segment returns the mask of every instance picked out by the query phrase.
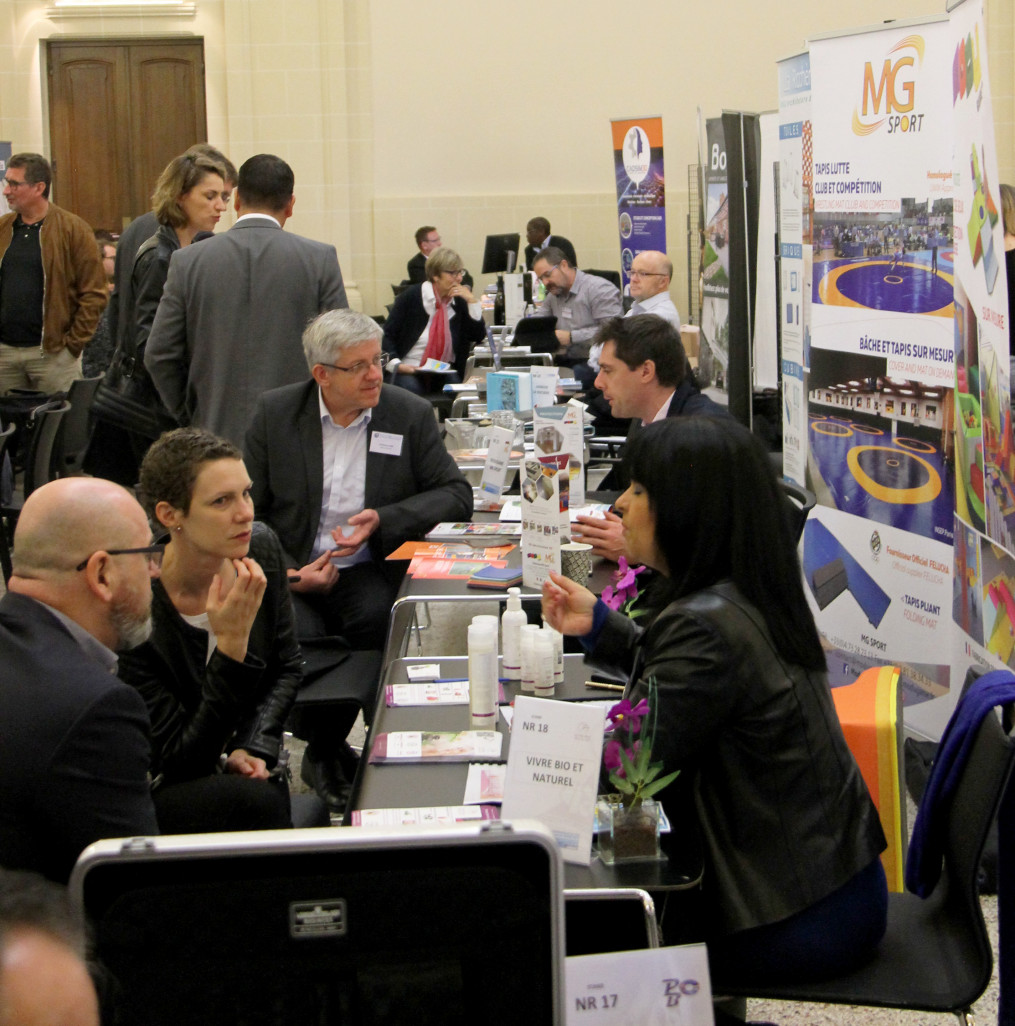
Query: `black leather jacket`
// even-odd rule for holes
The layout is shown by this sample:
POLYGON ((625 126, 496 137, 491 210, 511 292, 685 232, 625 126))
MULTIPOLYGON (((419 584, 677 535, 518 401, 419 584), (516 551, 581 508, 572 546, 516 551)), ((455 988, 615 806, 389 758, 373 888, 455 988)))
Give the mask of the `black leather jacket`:
POLYGON ((255 521, 249 554, 264 569, 268 584, 251 630, 247 655, 242 664, 224 655, 217 648, 207 660, 208 633, 187 623, 176 610, 159 580, 153 582, 153 633, 148 642, 120 657, 119 676, 138 690, 146 702, 152 728, 152 775, 163 774, 166 784, 214 774, 220 754, 240 747, 265 760, 270 768, 277 762, 283 725, 302 681, 302 655, 296 639, 283 555, 277 538, 268 526, 255 521))
POLYGON ((703 893, 712 930, 722 935, 781 920, 825 898, 871 862, 886 846, 878 815, 843 736, 824 674, 786 664, 776 650, 761 615, 727 580, 667 605, 646 631, 624 615, 611 613, 597 640, 591 657, 630 670, 645 660, 627 692, 633 703, 647 694, 646 679, 657 678, 659 717, 652 761, 662 760, 667 770, 682 769, 681 777, 659 795, 674 828, 673 843, 679 843, 693 802, 704 855, 703 893))

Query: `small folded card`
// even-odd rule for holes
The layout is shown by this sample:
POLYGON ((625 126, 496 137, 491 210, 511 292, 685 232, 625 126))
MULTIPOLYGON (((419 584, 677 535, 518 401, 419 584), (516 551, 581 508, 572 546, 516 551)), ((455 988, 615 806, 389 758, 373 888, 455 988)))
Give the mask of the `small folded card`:
POLYGON ((399 731, 379 734, 373 744, 369 759, 370 763, 393 762, 466 762, 474 759, 495 761, 501 758, 503 736, 495 731, 424 732, 418 731, 399 731))
MULTIPOLYGON (((386 707, 420 707, 436 705, 469 705, 469 680, 430 680, 415 683, 387 685, 385 689, 386 707)), ((503 684, 498 683, 498 702, 505 702, 503 684)))
POLYGON ((479 821, 499 818, 499 809, 491 805, 464 805, 453 807, 423 807, 388 809, 367 809, 351 812, 351 826, 391 827, 410 826, 442 826, 462 822, 479 821))

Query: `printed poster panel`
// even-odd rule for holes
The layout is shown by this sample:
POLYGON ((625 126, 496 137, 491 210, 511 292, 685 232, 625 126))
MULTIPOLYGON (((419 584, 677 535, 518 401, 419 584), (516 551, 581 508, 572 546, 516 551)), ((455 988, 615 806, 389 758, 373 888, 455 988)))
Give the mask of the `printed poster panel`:
POLYGON ((662 118, 656 117, 611 121, 615 169, 623 290, 628 286, 630 269, 634 257, 644 250, 666 251, 665 200, 662 118))
POLYGON ((721 118, 706 120, 707 154, 705 172, 705 227, 702 242, 702 308, 698 379, 703 386, 725 381, 729 360, 729 214, 727 163, 724 131, 721 118))
POLYGON ((947 629, 954 525, 953 217, 951 176, 950 51, 948 21, 940 19, 812 42, 810 50, 813 163, 813 267, 811 289, 811 340, 808 363, 807 483, 823 507, 805 529, 804 565, 821 632, 846 654, 901 664, 905 702, 911 707, 945 694, 950 684, 951 630, 947 629))
POLYGON ((951 38, 947 73, 954 124, 954 239, 955 465, 956 473, 953 617, 961 632, 955 654, 955 679, 961 679, 970 665, 1015 668, 1015 463, 1010 396, 1008 296, 997 163, 988 72, 984 9, 980 0, 968 0, 950 13, 951 38))
POLYGON ((779 62, 780 111, 778 128, 780 172, 779 176, 780 296, 782 360, 783 476, 801 485, 805 483, 807 448, 806 418, 805 327, 810 322, 809 281, 810 234, 813 172, 810 116, 811 88, 809 52, 779 62), (805 247, 809 261, 805 265, 805 247))

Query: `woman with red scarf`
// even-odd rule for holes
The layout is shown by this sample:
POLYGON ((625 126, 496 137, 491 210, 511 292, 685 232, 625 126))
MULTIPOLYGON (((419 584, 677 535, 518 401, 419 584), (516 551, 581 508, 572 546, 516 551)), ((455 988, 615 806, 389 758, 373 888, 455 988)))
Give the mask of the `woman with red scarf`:
POLYGON ((391 358, 387 370, 394 384, 420 394, 439 393, 447 382, 461 380, 467 358, 474 344, 487 336, 480 302, 462 282, 464 270, 460 256, 450 248, 442 247, 431 252, 425 264, 426 282, 410 287, 399 295, 384 326, 383 349, 391 358), (432 373, 419 370, 430 358, 451 365, 455 373, 432 373))

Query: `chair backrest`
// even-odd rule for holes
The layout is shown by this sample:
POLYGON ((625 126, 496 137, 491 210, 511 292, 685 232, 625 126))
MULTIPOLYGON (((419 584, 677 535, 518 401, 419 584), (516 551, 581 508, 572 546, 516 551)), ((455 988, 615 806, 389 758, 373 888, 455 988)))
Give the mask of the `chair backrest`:
POLYGON ((37 407, 34 412, 32 429, 25 461, 24 482, 23 494, 25 499, 37 488, 56 477, 53 458, 58 435, 64 418, 71 408, 70 402, 65 400, 56 400, 37 407))
POLYGON ((856 761, 876 807, 888 844, 881 856, 890 892, 904 891, 904 875, 907 841, 905 793, 903 780, 901 695, 898 686, 899 668, 894 665, 869 668, 853 684, 832 688, 832 697, 847 744, 856 761))
POLYGON ((973 907, 979 915, 979 867, 984 845, 999 808, 1015 762, 1015 742, 1007 733, 995 714, 990 711, 979 728, 976 739, 952 799, 949 812, 944 861, 950 900, 958 900, 973 907))
POLYGON ((90 412, 96 391, 103 378, 99 376, 75 380, 68 391, 67 400, 70 404, 70 410, 63 419, 57 440, 54 455, 54 469, 57 477, 78 476, 82 473, 82 464, 91 438, 92 430, 90 412))
POLYGON ((795 520, 793 525, 797 542, 802 535, 807 518, 810 512, 816 504, 816 495, 804 487, 780 478, 780 485, 789 502, 795 509, 795 520))
POLYGON ((10 458, 6 451, 16 429, 16 425, 12 424, 0 432, 0 505, 6 505, 11 501, 13 490, 13 470, 10 458))
POLYGON ((565 889, 566 955, 570 956, 659 947, 658 928, 653 900, 646 891, 635 888, 565 889))
POLYGON ((614 270, 604 269, 584 268, 584 272, 604 279, 612 283, 619 291, 621 286, 621 278, 620 273, 614 270))

